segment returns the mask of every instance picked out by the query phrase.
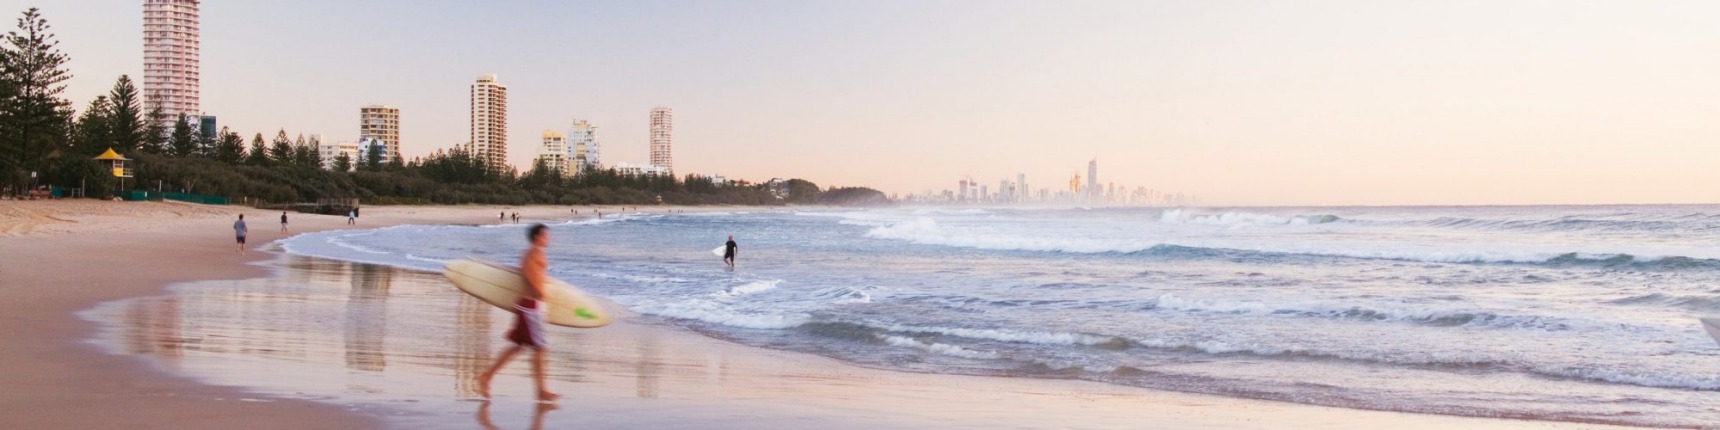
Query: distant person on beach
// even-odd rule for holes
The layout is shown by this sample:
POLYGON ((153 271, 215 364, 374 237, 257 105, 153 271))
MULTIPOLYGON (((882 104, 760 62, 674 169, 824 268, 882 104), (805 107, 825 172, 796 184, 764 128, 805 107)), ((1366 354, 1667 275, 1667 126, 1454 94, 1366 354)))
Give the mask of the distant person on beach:
POLYGON ((286 211, 283 211, 280 218, 281 230, 279 230, 283 233, 288 232, 288 216, 286 211))
POLYGON ((520 272, 527 284, 527 290, 515 304, 514 311, 516 317, 514 326, 504 337, 513 344, 504 349, 493 365, 479 377, 478 393, 484 398, 490 398, 489 385, 496 373, 516 355, 524 349, 533 349, 532 372, 538 401, 555 401, 560 396, 545 389, 545 351, 547 344, 542 328, 543 312, 539 299, 543 297, 544 285, 547 280, 547 262, 544 251, 548 243, 547 228, 544 224, 535 224, 528 229, 528 237, 531 243, 521 260, 520 272))
POLYGON ((500 212, 499 215, 499 221, 506 221, 507 217, 507 216, 506 212, 500 212))
POLYGON ((349 210, 348 219, 348 225, 356 225, 356 210, 349 210))
POLYGON ((243 214, 240 214, 237 221, 232 225, 235 231, 237 244, 237 253, 243 255, 245 252, 246 237, 248 232, 247 226, 243 218, 243 214))
POLYGON ((730 268, 734 268, 734 260, 739 247, 734 240, 732 235, 730 235, 725 245, 725 248, 723 260, 730 268))

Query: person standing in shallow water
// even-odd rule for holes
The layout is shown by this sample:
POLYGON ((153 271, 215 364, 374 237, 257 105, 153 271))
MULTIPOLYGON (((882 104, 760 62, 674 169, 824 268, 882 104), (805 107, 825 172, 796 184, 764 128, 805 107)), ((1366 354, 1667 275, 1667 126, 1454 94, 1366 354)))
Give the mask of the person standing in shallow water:
POLYGON ((725 244, 725 248, 723 260, 730 268, 734 268, 734 260, 738 251, 738 247, 731 234, 725 244))
POLYGON ((559 398, 558 394, 548 391, 545 386, 545 356, 547 344, 542 327, 544 305, 540 303, 547 279, 547 262, 544 252, 548 242, 547 227, 542 224, 535 224, 528 229, 528 238, 531 244, 522 257, 520 271, 528 287, 514 306, 515 324, 505 337, 514 344, 504 349, 491 367, 479 376, 478 393, 485 399, 490 398, 490 383, 496 373, 523 349, 532 349, 532 373, 538 401, 543 402, 554 401, 559 398))

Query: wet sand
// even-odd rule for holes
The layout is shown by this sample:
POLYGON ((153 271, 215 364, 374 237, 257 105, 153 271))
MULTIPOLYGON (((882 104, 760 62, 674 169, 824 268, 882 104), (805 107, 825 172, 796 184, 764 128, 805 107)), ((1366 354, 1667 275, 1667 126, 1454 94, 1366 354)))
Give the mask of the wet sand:
MULTIPOLYGON (((149 223, 151 231, 39 234, 0 238, 0 277, 14 294, 0 300, 0 323, 8 327, 1 339, 0 410, 8 428, 481 428, 488 424, 503 428, 596 426, 630 428, 1174 428, 1606 428, 1602 426, 1373 412, 1152 391, 1089 382, 918 374, 865 369, 817 356, 744 347, 660 322, 631 317, 597 330, 551 328, 551 388, 566 396, 552 411, 529 400, 528 365, 519 360, 497 377, 494 402, 477 402, 472 380, 501 347, 509 315, 452 290, 438 275, 350 263, 257 253, 242 257, 231 254, 230 212, 219 212, 149 223)), ((358 225, 363 228, 406 222, 473 223, 495 222, 494 208, 381 208, 358 225)), ((344 217, 304 217, 303 229, 346 228, 344 217)), ((255 243, 279 227, 267 212, 247 211, 267 221, 251 224, 255 243)))
MULTIPOLYGON (((168 284, 194 280, 250 278, 269 275, 269 269, 252 264, 275 256, 262 251, 236 256, 231 224, 237 214, 247 214, 254 248, 281 237, 278 212, 235 207, 156 202, 113 202, 90 200, 0 201, 0 288, 8 293, 0 296, 0 370, 0 428, 98 428, 251 429, 373 428, 379 425, 374 415, 349 412, 331 404, 282 399, 260 402, 237 387, 219 387, 193 381, 174 371, 149 366, 132 357, 108 354, 89 342, 97 326, 73 315, 105 301, 163 294, 168 284)), ((496 223, 498 212, 520 212, 525 221, 569 219, 569 206, 464 206, 460 207, 380 207, 364 209, 356 226, 347 226, 345 217, 289 214, 292 233, 345 228, 368 228, 405 223, 496 223)), ((584 215, 594 209, 582 206, 584 215)))

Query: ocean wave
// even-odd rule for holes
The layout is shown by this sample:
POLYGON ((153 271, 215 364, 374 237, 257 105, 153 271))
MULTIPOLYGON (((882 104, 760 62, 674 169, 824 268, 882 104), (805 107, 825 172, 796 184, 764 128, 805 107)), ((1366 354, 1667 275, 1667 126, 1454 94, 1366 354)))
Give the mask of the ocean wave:
POLYGON ((769 330, 777 330, 798 327, 812 320, 810 315, 803 313, 769 314, 745 312, 722 308, 707 302, 681 302, 679 303, 658 303, 636 304, 630 306, 630 310, 643 314, 673 319, 688 320, 739 328, 769 330))
POLYGON ((831 287, 813 293, 812 297, 838 304, 872 303, 872 296, 865 291, 849 287, 831 287))
POLYGON ((1720 228, 1720 223, 1707 216, 1696 214, 1696 218, 1682 217, 1651 219, 1611 219, 1570 216, 1544 219, 1496 219, 1461 217, 1442 217, 1411 223, 1418 226, 1453 229, 1495 231, 1554 232, 1656 232, 1679 231, 1712 231, 1720 228))
POLYGON ((753 294, 776 289, 778 284, 783 280, 767 280, 765 281, 757 281, 751 282, 741 285, 729 287, 721 293, 728 296, 740 296, 753 294))
POLYGON ((1158 222, 1174 224, 1200 224, 1233 226, 1240 225, 1300 225, 1323 224, 1337 222, 1342 219, 1334 215, 1280 215, 1245 212, 1227 212, 1212 214, 1195 212, 1183 209, 1171 209, 1161 212, 1158 222))
POLYGON ((1261 302, 1185 298, 1174 294, 1166 293, 1156 298, 1148 309, 1156 309, 1191 312, 1261 315, 1282 315, 1327 318, 1360 321, 1397 322, 1446 327, 1465 326, 1499 328, 1532 329, 1555 331, 1571 330, 1578 322, 1562 318, 1524 315, 1503 315, 1494 312, 1408 305, 1390 306, 1380 304, 1360 305, 1337 305, 1315 302, 1295 302, 1268 304, 1261 302))
POLYGON ((1641 305, 1667 307, 1704 312, 1713 312, 1720 311, 1720 296, 1688 295, 1677 295, 1658 293, 1653 293, 1606 301, 1607 304, 1623 305, 1641 305))
POLYGON ((973 359, 994 359, 1000 356, 997 352, 971 350, 957 346, 939 343, 924 342, 908 337, 888 335, 879 335, 879 339, 892 346, 908 347, 936 354, 973 359))
MULTIPOLYGON (((1647 387, 1708 391, 1720 391, 1720 375, 1705 374, 1697 375, 1668 373, 1645 369, 1626 369, 1606 367, 1530 363, 1519 357, 1497 357, 1479 356, 1457 351, 1428 351, 1396 354, 1371 351, 1325 351, 1294 343, 1279 345, 1211 339, 1152 339, 1130 338, 1129 342, 1138 347, 1177 352, 1217 356, 1240 355, 1279 360, 1329 360, 1374 365, 1465 369, 1469 371, 1512 372, 1546 377, 1647 387)), ((1077 364, 1054 358, 1037 357, 1029 359, 1030 363, 1051 373, 1063 374, 1075 369, 1093 373, 1116 373, 1123 370, 1121 366, 1086 363, 1077 364)))
POLYGON ((1091 238, 1060 236, 1028 237, 993 233, 983 234, 947 228, 931 218, 922 217, 904 221, 852 221, 854 225, 872 226, 864 235, 871 238, 904 241, 916 244, 1002 251, 1022 251, 1079 254, 1110 254, 1155 257, 1252 257, 1275 258, 1326 257, 1460 264, 1534 264, 1558 266, 1586 266, 1615 269, 1671 270, 1709 268, 1720 268, 1720 259, 1670 255, 1666 256, 1548 250, 1545 246, 1524 246, 1475 249, 1484 245, 1460 244, 1362 244, 1342 242, 1320 243, 1262 243, 1237 240, 1203 241, 1209 243, 1179 243, 1175 240, 1134 240, 1123 238, 1091 238))

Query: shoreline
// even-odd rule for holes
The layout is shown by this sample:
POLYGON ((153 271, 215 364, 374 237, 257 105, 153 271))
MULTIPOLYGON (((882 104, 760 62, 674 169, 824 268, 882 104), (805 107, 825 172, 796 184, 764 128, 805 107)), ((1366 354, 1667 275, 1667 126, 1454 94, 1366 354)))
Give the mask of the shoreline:
MULTIPOLYGON (((1058 425, 1060 414, 1088 415, 1078 428, 1139 428, 1144 421, 1161 428, 1363 428, 1367 427, 1564 428, 1613 428, 1604 425, 1491 419, 1358 410, 1159 391, 1080 381, 909 373, 867 368, 816 355, 748 347, 647 320, 626 318, 611 329, 575 333, 577 338, 597 344, 609 343, 618 354, 581 354, 583 386, 555 382, 565 394, 598 385, 600 395, 564 401, 562 417, 598 410, 597 417, 623 425, 656 418, 669 425, 713 419, 729 424, 717 428, 801 428, 812 425, 839 428, 954 426, 1039 428, 1058 425), (682 397, 639 394, 648 372, 657 392, 690 392, 682 397), (999 411, 1037 416, 989 418, 999 411), (640 346, 637 339, 655 339, 655 347, 640 346), (781 379, 815 384, 782 386, 781 379)), ((0 301, 6 313, 0 320, 15 327, 37 327, 25 321, 71 318, 78 322, 43 330, 16 330, 6 333, 0 358, 38 371, 9 371, 0 381, 15 389, 0 395, 0 409, 26 427, 113 427, 119 423, 149 423, 172 428, 258 427, 259 423, 289 428, 376 428, 391 420, 336 405, 272 395, 269 402, 233 401, 261 390, 208 385, 196 377, 105 352, 91 342, 99 327, 74 315, 104 302, 181 294, 169 286, 225 280, 244 282, 290 276, 270 268, 291 255, 260 252, 234 257, 225 224, 240 210, 272 222, 267 212, 238 208, 218 208, 184 222, 161 222, 157 231, 0 237, 0 276, 31 291, 48 290, 55 306, 35 306, 26 293, 0 301), (147 258, 95 262, 104 269, 58 275, 18 271, 19 266, 37 268, 39 272, 64 272, 74 259, 98 260, 87 252, 116 244, 145 245, 147 258), (58 359, 58 349, 82 350, 83 357, 58 359), (106 379, 108 385, 94 389, 76 382, 106 379), (93 289, 69 291, 58 286, 90 284, 93 289), (32 351, 40 342, 53 347, 48 351, 32 351)), ((495 207, 379 207, 356 227, 365 229, 404 224, 494 224, 495 207)), ((346 228, 342 217, 298 215, 294 233, 346 228)), ((517 416, 518 406, 503 396, 495 408, 517 416)), ((266 236, 277 223, 257 222, 252 237, 266 236)), ((421 423, 448 425, 434 408, 421 423)), ((568 207, 526 207, 522 213, 543 213, 568 207)), ((509 366, 517 376, 523 365, 509 366)))

